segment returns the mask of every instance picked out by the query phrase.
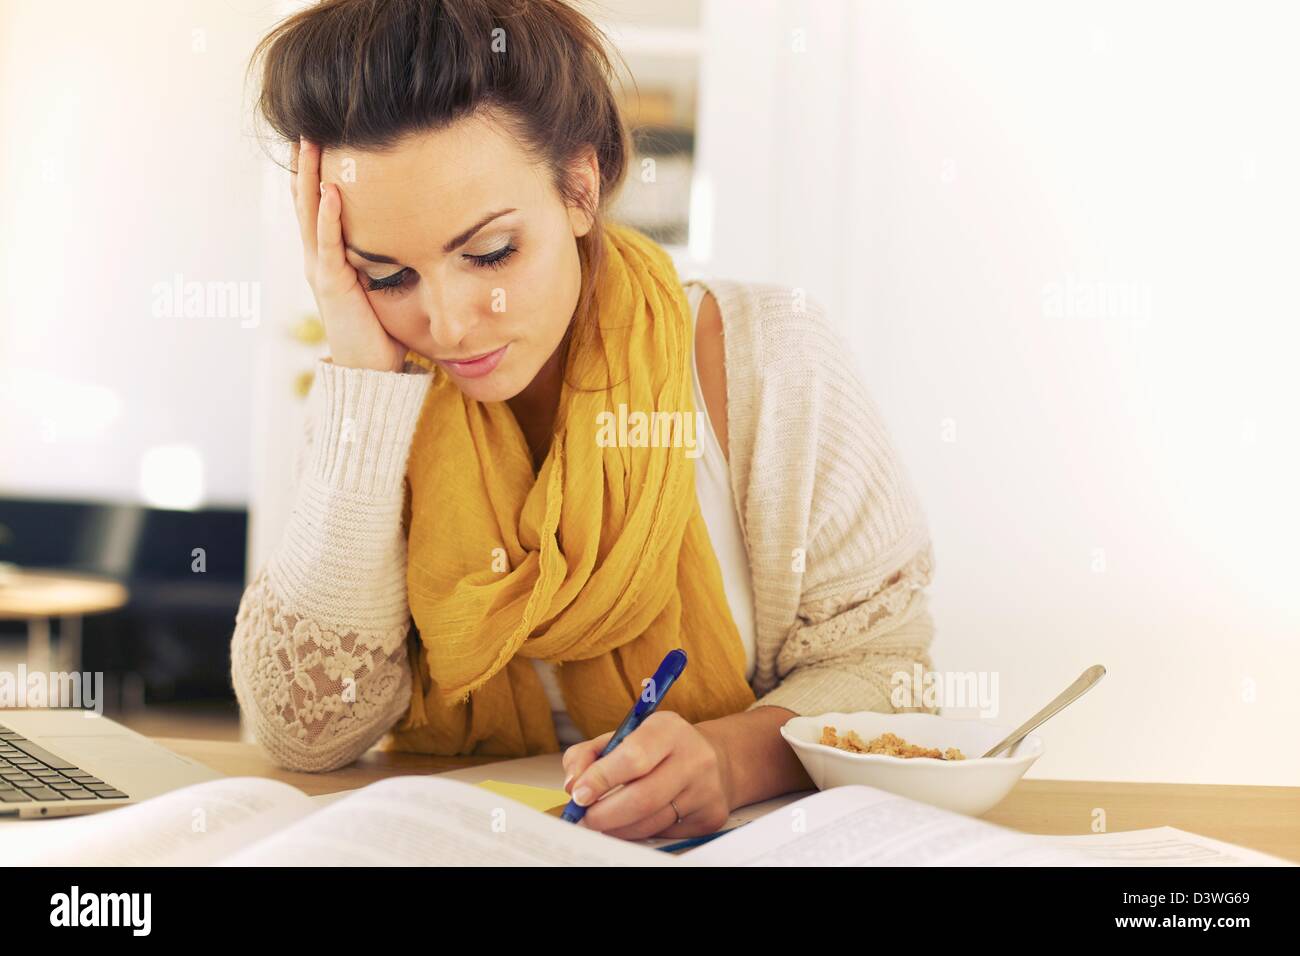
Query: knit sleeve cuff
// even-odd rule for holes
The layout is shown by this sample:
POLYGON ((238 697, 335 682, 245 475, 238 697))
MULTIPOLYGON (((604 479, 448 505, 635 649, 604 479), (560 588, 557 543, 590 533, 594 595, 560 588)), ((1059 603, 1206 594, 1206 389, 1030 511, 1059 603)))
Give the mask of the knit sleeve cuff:
POLYGON ((748 711, 763 706, 785 707, 799 716, 816 716, 831 712, 875 711, 888 713, 894 710, 888 697, 879 685, 849 670, 807 667, 794 670, 777 686, 750 705, 748 711))
POLYGON ((426 370, 408 361, 403 373, 337 366, 327 357, 317 363, 316 383, 319 421, 307 473, 334 490, 388 498, 400 492, 412 440, 432 379, 426 370))

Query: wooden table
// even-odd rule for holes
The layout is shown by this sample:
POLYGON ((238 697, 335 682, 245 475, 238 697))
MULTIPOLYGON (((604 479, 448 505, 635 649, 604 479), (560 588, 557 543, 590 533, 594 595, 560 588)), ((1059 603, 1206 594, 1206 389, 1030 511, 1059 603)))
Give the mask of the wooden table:
MULTIPOLYGON (((1110 832, 1170 826, 1300 862, 1300 788, 1282 787, 1038 780, 1022 780, 1008 797, 982 819, 1027 833, 1066 835, 1090 834, 1095 810, 1105 810, 1106 828, 1110 832)), ((289 783, 311 796, 358 788, 392 775, 433 773, 496 762, 496 757, 442 757, 372 750, 350 766, 323 775, 290 771, 277 767, 255 743, 173 738, 154 738, 162 745, 228 775, 267 777, 289 783)))
POLYGON ((58 570, 24 569, 11 570, 7 567, 0 570, 0 620, 26 620, 28 625, 27 667, 33 671, 50 671, 50 624, 53 617, 61 618, 58 653, 60 670, 75 671, 80 669, 81 618, 85 615, 115 610, 125 605, 128 599, 128 591, 120 582, 100 576, 58 570))

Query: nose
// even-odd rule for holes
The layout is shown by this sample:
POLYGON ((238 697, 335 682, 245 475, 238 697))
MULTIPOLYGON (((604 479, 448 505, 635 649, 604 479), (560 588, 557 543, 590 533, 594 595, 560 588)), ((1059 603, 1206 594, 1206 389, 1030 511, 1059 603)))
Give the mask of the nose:
POLYGON ((428 323, 430 335, 438 355, 447 356, 459 354, 461 344, 476 322, 473 310, 455 305, 445 288, 430 282, 421 282, 420 287, 420 304, 428 323))

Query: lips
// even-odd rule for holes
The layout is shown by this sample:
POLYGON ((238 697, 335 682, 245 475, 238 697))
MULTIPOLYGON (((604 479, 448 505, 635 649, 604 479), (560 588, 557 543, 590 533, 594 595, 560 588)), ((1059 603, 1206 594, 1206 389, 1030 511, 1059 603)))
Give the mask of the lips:
POLYGON ((443 361, 454 364, 466 364, 481 360, 492 354, 492 352, 487 352, 472 357, 453 359, 444 359, 440 360, 443 361))
POLYGON ((459 360, 453 360, 437 359, 438 363, 450 372, 458 376, 466 378, 475 378, 485 376, 495 369, 500 362, 508 348, 508 344, 494 351, 470 358, 459 360))

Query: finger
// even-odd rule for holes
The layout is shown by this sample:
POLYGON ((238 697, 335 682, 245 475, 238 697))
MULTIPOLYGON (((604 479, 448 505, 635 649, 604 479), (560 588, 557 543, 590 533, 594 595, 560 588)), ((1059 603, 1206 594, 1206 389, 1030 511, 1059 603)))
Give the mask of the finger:
POLYGON ((587 824, 592 828, 597 830, 607 836, 625 840, 640 840, 669 835, 666 831, 676 824, 676 814, 670 806, 665 806, 645 818, 638 821, 631 825, 618 828, 602 830, 597 826, 587 824))
POLYGON ((669 723, 656 721, 653 716, 631 733, 610 753, 597 759, 574 780, 572 793, 574 800, 583 806, 589 806, 614 787, 631 782, 649 774, 671 753, 674 736, 669 723))
POLYGON ((662 811, 675 799, 683 817, 687 811, 680 799, 691 783, 689 767, 686 761, 669 756, 649 773, 625 784, 589 806, 585 814, 585 821, 590 828, 605 832, 624 830, 640 834, 629 838, 639 839, 651 835, 676 821, 676 811, 672 811, 667 821, 663 820, 662 811), (657 825, 643 833, 647 825, 657 821, 657 825))
POLYGON ((290 171, 289 181, 291 194, 296 206, 297 194, 298 196, 297 183, 298 179, 297 174, 300 145, 300 141, 292 143, 289 169, 290 171))
POLYGON ((565 790, 571 792, 571 787, 581 773, 594 762, 612 737, 614 732, 607 732, 597 737, 572 745, 566 749, 562 757, 562 765, 566 773, 565 790))
POLYGON ((311 258, 315 258, 315 247, 320 197, 320 150, 312 143, 303 139, 300 149, 297 176, 296 205, 304 248, 311 258))
POLYGON ((328 183, 321 186, 322 195, 318 207, 316 238, 316 274, 320 292, 325 295, 336 295, 346 292, 357 280, 355 270, 350 267, 345 258, 341 224, 341 198, 336 184, 328 183))
MULTIPOLYGON (((692 778, 684 790, 671 798, 666 806, 641 820, 629 825, 602 830, 605 835, 631 840, 647 839, 651 837, 670 838, 684 838, 712 833, 721 828, 729 818, 729 814, 724 811, 702 781, 692 778), (678 823, 679 811, 682 819, 678 823)), ((597 806, 602 806, 631 788, 624 787, 602 800, 597 806)), ((584 821, 593 814, 589 811, 584 817, 584 821)))

